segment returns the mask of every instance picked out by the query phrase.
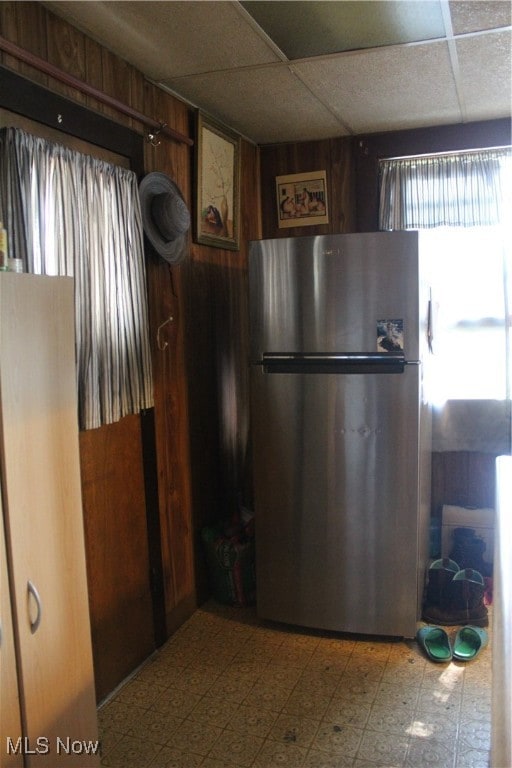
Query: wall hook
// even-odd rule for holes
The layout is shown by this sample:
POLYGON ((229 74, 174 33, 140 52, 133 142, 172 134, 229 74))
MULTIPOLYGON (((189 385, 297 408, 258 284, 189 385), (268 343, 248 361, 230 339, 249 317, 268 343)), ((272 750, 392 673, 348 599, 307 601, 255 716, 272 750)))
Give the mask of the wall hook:
POLYGON ((152 132, 148 132, 146 139, 152 146, 159 146, 161 142, 157 137, 166 126, 167 128, 167 123, 161 121, 159 127, 152 132))
POLYGON ((166 320, 158 327, 157 332, 157 345, 159 350, 164 351, 168 345, 167 340, 162 343, 161 338, 161 331, 168 323, 173 322, 174 318, 171 316, 166 320))

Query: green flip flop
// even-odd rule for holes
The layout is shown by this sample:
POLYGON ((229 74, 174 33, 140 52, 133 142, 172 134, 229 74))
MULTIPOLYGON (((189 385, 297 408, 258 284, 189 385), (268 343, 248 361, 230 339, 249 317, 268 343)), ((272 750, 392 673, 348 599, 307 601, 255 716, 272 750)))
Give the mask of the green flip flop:
POLYGON ((439 627, 428 625, 417 630, 416 638, 418 642, 432 661, 439 662, 449 662, 452 658, 452 650, 449 638, 445 630, 439 627))
POLYGON ((453 657, 460 661, 468 661, 473 660, 488 643, 488 635, 486 630, 473 626, 468 625, 461 628, 457 631, 454 642, 453 657))

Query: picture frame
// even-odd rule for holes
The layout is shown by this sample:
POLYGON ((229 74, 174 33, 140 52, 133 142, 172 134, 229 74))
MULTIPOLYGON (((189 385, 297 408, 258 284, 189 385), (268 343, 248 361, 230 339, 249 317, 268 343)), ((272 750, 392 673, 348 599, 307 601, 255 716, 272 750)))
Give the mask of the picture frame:
POLYGON ((197 243, 232 250, 239 250, 240 244, 239 222, 240 218, 240 153, 241 141, 240 136, 198 111, 197 115, 196 154, 195 239, 197 243))
POLYGON ((279 228, 286 228, 324 224, 329 223, 327 187, 327 177, 326 170, 280 176, 276 176, 276 195, 278 222, 279 228))

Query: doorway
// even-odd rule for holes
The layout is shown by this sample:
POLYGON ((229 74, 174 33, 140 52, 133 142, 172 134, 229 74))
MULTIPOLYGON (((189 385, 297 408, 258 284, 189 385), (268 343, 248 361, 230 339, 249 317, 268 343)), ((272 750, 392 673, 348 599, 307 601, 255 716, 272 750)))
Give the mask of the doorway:
MULTIPOLYGON (((128 417, 116 423, 80 433, 80 453, 90 617, 95 671, 97 702, 102 700, 165 640, 165 627, 157 482, 154 449, 153 410, 128 417)), ((10 72, 6 77, 14 81, 5 89, 0 106, 0 126, 11 125, 85 153, 133 170, 140 176, 143 170, 143 139, 132 131, 49 92, 10 72), (68 133, 54 127, 55 115, 64 115, 68 133)))

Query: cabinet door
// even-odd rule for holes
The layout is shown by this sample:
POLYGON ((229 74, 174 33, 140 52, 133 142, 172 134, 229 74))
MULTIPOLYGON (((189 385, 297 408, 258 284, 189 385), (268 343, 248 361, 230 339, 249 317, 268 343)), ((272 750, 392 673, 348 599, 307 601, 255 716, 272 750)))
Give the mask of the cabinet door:
POLYGON ((21 727, 19 695, 12 620, 4 532, 0 485, 0 586, 1 609, 0 616, 0 710, 1 714, 0 723, 0 768, 23 768, 23 756, 17 748, 22 734, 21 727))
POLYGON ((11 553, 10 576, 14 589, 19 645, 19 673, 22 696, 22 717, 27 740, 26 761, 27 766, 96 766, 100 759, 89 754, 95 747, 97 728, 87 590, 79 466, 75 358, 73 282, 70 278, 54 278, 4 273, 0 275, 0 383, 4 458, 3 499, 8 547, 11 553))

